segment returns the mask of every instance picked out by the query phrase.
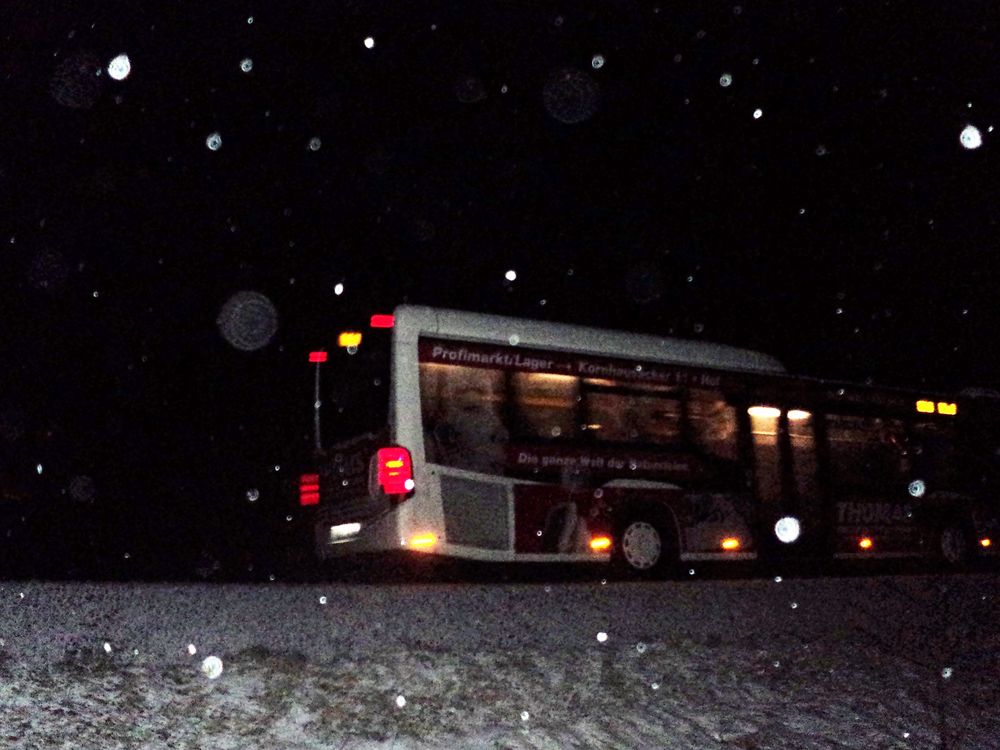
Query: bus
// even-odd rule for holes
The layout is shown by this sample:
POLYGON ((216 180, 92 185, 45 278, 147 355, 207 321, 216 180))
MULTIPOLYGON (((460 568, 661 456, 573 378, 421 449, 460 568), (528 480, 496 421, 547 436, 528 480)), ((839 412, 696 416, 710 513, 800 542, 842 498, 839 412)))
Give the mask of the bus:
MULTIPOLYGON (((951 396, 794 376, 768 354, 718 344, 402 304, 353 350, 369 348, 368 370, 362 378, 350 378, 348 355, 326 363, 335 383, 331 395, 343 424, 360 425, 369 418, 368 429, 320 449, 318 420, 316 463, 299 476, 299 498, 319 559, 392 551, 492 562, 605 562, 635 577, 660 577, 691 561, 744 561, 929 558, 959 566, 994 554, 998 527, 996 488, 1000 474, 1000 399, 979 393, 951 396)), ((320 408, 318 368, 316 410, 320 408)))

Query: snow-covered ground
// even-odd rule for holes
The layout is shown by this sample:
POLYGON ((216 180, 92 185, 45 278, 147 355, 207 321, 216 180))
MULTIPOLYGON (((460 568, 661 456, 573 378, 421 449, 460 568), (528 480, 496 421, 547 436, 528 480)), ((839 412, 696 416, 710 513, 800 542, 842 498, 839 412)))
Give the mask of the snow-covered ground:
POLYGON ((644 583, 352 585, 179 585, 6 582, 0 586, 0 746, 14 748, 334 748, 959 748, 1000 748, 1000 610, 996 575, 982 575, 644 583), (202 668, 210 655, 221 659, 222 674, 210 678, 202 668))

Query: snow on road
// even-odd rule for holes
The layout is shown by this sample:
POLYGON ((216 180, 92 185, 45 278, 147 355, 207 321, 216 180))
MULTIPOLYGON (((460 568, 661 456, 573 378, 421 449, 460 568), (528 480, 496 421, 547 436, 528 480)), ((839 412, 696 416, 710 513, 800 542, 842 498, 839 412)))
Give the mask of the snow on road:
POLYGON ((0 585, 0 744, 13 748, 465 748, 970 748, 1000 748, 1000 633, 996 575, 980 575, 648 583, 354 585, 177 585, 8 582, 0 585), (221 675, 201 667, 210 655, 221 659, 221 675))

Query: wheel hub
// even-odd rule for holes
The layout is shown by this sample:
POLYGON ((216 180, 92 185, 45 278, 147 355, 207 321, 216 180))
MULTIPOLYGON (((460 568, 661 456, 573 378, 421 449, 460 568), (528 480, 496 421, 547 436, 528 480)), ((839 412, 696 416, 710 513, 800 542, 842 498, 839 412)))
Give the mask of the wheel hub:
POLYGON ((644 521, 638 521, 628 525, 623 533, 621 543, 623 555, 629 566, 637 570, 647 570, 653 567, 659 561, 662 549, 660 533, 654 526, 644 521))
POLYGON ((966 543, 963 535, 960 530, 954 527, 949 527, 942 532, 941 539, 941 551, 942 555, 947 562, 954 564, 961 562, 963 559, 966 551, 965 547, 966 543))

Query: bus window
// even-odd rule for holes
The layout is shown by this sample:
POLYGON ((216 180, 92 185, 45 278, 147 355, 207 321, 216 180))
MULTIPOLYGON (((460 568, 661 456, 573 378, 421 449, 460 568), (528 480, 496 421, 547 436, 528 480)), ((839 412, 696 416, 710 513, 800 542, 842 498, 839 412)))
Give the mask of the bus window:
POLYGON ((587 389, 585 409, 587 426, 600 442, 652 444, 659 446, 679 446, 681 442, 680 420, 681 416, 680 400, 677 393, 660 389, 642 390, 638 388, 609 387, 611 388, 587 389))
POLYGON ((757 497, 762 504, 777 505, 781 499, 781 486, 780 457, 778 439, 779 416, 776 409, 774 414, 764 413, 751 413, 751 429, 754 457, 754 471, 757 497))
POLYGON ((738 459, 738 446, 736 436, 737 425, 735 408, 727 404, 721 393, 700 389, 690 389, 687 409, 688 419, 692 438, 697 446, 709 455, 728 460, 734 461, 738 459))
POLYGON ((788 411, 788 427, 792 458, 792 472, 796 497, 798 498, 802 512, 807 519, 820 521, 821 494, 817 479, 817 461, 816 444, 812 414, 804 410, 798 409, 788 411))
POLYGON ((936 488, 946 488, 957 489, 963 469, 959 465, 959 452, 956 448, 952 425, 928 421, 912 424, 913 441, 912 452, 914 474, 936 488))
POLYGON ((834 484, 842 487, 856 489, 883 489, 905 478, 909 469, 905 446, 905 434, 900 420, 848 415, 828 414, 826 418, 830 460, 830 475, 834 484))
POLYGON ((572 440, 578 430, 575 418, 579 391, 579 379, 573 376, 541 373, 513 373, 511 380, 514 403, 513 428, 517 438, 531 440, 543 439, 552 440, 572 440))
POLYGON ((508 437, 502 421, 504 375, 503 371, 454 365, 422 363, 420 367, 420 391, 427 457, 429 461, 476 471, 502 471, 508 437))

